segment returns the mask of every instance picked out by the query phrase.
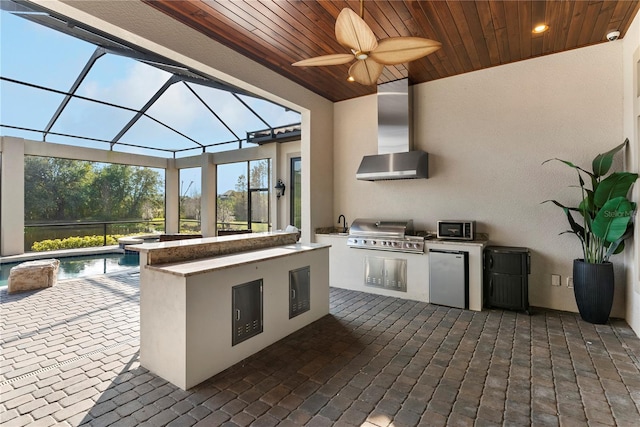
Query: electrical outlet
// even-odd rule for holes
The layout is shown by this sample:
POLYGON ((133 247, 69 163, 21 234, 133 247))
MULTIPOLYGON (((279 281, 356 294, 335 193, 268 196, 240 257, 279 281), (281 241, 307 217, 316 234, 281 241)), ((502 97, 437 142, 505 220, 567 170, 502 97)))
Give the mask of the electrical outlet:
POLYGON ((552 274, 551 279, 551 285, 554 286, 558 286, 558 288, 561 284, 561 276, 556 274, 552 274))
POLYGON ((573 278, 571 277, 567 277, 567 286, 568 288, 572 288, 574 287, 573 284, 573 278))

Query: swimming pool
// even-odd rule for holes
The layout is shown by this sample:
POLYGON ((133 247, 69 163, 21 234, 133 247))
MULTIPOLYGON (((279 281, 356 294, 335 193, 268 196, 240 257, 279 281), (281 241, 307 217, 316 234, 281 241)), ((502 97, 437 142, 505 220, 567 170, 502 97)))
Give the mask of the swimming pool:
MULTIPOLYGON (((110 273, 127 270, 139 266, 139 253, 111 253, 105 254, 88 255, 68 257, 60 257, 60 267, 58 273, 58 280, 89 276, 99 274, 110 273)), ((20 264, 20 262, 0 264, 0 287, 7 286, 7 282, 11 267, 20 264)))

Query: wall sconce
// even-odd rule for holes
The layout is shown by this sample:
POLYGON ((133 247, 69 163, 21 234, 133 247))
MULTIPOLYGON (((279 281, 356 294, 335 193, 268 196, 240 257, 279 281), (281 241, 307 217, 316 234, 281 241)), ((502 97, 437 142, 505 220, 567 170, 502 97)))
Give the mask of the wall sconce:
POLYGON ((278 179, 278 180, 274 188, 275 188, 276 191, 276 195, 278 199, 285 194, 285 189, 286 187, 284 183, 281 179, 278 179))

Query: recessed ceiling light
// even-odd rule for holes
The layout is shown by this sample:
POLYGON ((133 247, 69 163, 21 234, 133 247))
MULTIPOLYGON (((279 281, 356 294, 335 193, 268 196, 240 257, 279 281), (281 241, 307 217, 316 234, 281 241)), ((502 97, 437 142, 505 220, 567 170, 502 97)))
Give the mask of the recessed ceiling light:
POLYGON ((539 34, 537 33, 542 33, 548 30, 549 28, 549 26, 545 24, 541 24, 536 26, 535 26, 532 31, 534 33, 539 34))

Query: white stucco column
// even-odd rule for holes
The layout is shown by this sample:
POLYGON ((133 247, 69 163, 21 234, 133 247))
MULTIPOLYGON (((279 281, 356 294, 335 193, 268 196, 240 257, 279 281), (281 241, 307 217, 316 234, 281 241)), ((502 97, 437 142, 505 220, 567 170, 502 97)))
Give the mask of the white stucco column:
POLYGON ((201 220, 201 232, 204 237, 211 237, 216 236, 216 224, 217 218, 216 205, 217 189, 216 166, 213 161, 213 153, 202 153, 201 176, 201 210, 200 214, 201 220))
POLYGON ((1 174, 0 179, 1 184, 0 193, 0 255, 4 256, 20 254, 24 253, 24 140, 20 138, 8 137, 1 137, 0 142, 2 149, 2 161, 0 167, 1 174))
POLYGON ((166 233, 170 234, 179 232, 179 171, 175 165, 175 160, 171 159, 168 163, 168 166, 165 171, 165 211, 166 233))
POLYGON ((314 240, 315 228, 330 226, 333 222, 333 107, 314 110, 313 118, 309 110, 302 113, 302 137, 301 141, 302 177, 302 232, 301 241, 306 244, 314 240))

